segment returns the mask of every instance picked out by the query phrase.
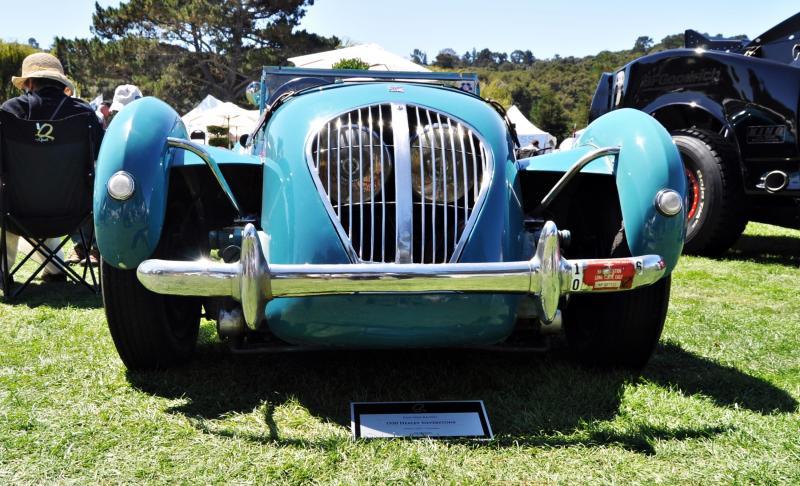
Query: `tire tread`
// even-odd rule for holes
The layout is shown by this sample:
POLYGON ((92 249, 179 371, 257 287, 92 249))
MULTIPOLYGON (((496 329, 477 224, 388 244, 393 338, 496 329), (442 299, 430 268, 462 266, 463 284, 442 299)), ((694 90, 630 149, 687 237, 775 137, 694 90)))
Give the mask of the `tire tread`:
POLYGON ((715 219, 703 223, 709 227, 701 229, 701 233, 686 242, 684 249, 685 253, 709 256, 718 256, 732 246, 743 232, 748 222, 746 207, 746 203, 741 176, 738 166, 730 161, 738 160, 739 156, 731 145, 719 134, 703 129, 690 128, 673 131, 672 136, 691 137, 706 147, 717 167, 721 182, 721 203, 715 210, 715 219))

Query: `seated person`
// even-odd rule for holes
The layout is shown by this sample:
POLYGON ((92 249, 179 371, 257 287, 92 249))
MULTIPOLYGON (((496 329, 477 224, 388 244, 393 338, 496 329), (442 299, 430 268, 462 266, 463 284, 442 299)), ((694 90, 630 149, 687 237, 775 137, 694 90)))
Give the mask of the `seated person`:
MULTIPOLYGON (((73 83, 66 77, 61 62, 55 57, 46 53, 35 53, 23 59, 21 75, 12 77, 12 83, 15 87, 24 91, 23 95, 7 100, 0 108, 22 119, 31 120, 56 120, 83 113, 95 113, 88 104, 76 98, 72 98, 65 93, 75 93, 73 83)), ((9 266, 13 266, 16 257, 18 236, 8 233, 6 237, 9 266)), ((49 264, 43 272, 42 279, 48 281, 63 281, 67 279, 55 265, 49 264)), ((103 137, 103 128, 98 124, 94 134, 95 158, 103 137)), ((48 247, 55 248, 60 242, 60 238, 52 238, 47 240, 48 247)), ((43 258, 38 252, 32 257, 42 262, 43 258)), ((59 254, 59 258, 63 259, 63 255, 59 254)))

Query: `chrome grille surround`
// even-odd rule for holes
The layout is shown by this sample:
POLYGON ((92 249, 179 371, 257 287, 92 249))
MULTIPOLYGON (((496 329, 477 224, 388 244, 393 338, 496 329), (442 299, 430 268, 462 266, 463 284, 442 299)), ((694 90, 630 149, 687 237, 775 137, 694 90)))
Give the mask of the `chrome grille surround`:
POLYGON ((476 130, 461 120, 425 106, 401 103, 383 103, 359 107, 340 114, 314 127, 306 139, 306 158, 314 182, 352 263, 453 263, 457 262, 485 199, 494 169, 491 151, 476 130))

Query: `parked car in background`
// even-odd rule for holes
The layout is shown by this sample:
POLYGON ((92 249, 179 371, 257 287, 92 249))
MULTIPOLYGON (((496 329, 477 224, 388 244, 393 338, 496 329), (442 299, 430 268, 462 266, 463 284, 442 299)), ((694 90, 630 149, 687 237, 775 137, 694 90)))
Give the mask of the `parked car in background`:
POLYGON ((688 29, 685 35, 685 48, 668 50, 644 56, 615 71, 602 76, 591 105, 590 121, 616 109, 635 108, 653 116, 671 132, 683 158, 688 186, 686 251, 714 256, 728 249, 739 237, 749 220, 800 229, 800 147, 798 143, 798 110, 800 106, 800 14, 796 14, 753 40, 712 39, 688 29))
POLYGON ((249 92, 263 111, 259 124, 237 152, 192 144, 176 111, 153 97, 136 101, 119 114, 107 132, 98 161, 94 205, 97 239, 102 256, 103 299, 109 328, 122 360, 130 368, 161 368, 188 360, 195 345, 202 308, 234 350, 329 348, 483 347, 509 345, 517 336, 564 331, 575 354, 586 362, 641 366, 648 360, 662 331, 669 299, 670 275, 681 252, 684 235, 685 178, 680 157, 668 133, 654 119, 635 110, 618 110, 591 123, 572 150, 516 160, 513 127, 497 106, 457 86, 478 77, 466 74, 317 70, 266 68, 261 82, 249 92))

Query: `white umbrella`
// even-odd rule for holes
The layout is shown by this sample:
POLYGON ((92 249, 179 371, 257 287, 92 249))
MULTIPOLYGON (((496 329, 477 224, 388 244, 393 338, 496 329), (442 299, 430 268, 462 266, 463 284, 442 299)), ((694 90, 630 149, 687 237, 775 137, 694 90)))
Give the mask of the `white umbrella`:
POLYGON ((182 120, 190 133, 195 130, 199 130, 206 132, 208 126, 219 126, 227 128, 229 133, 232 133, 236 137, 242 134, 251 132, 257 124, 259 115, 257 110, 246 110, 241 108, 230 102, 225 102, 207 110, 193 113, 191 112, 183 117, 182 120))

